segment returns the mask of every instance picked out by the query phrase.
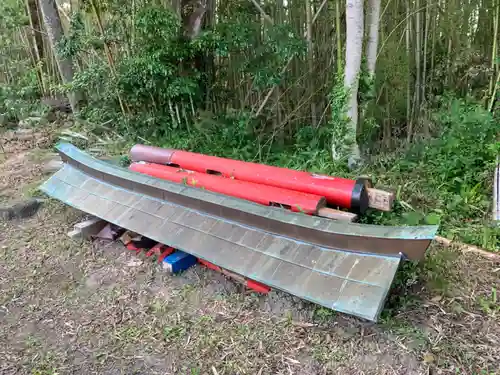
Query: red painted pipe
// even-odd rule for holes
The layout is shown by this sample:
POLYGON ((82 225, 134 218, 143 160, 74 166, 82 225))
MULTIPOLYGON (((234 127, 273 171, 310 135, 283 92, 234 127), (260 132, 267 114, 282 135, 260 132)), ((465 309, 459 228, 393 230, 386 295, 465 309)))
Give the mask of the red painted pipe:
POLYGON ((141 161, 176 166, 189 170, 204 173, 221 175, 228 178, 307 193, 325 197, 329 204, 349 209, 356 212, 364 213, 368 207, 368 195, 364 179, 355 180, 316 174, 259 164, 170 149, 164 149, 156 147, 141 145, 135 145, 131 150, 131 157, 133 161, 141 161))
POLYGON ((295 212, 302 212, 308 214, 316 214, 318 210, 326 205, 326 201, 323 197, 305 193, 269 186, 263 185, 202 173, 187 171, 181 169, 163 165, 143 162, 132 163, 129 168, 130 170, 178 183, 183 183, 190 186, 204 188, 211 191, 251 201, 268 206, 280 206, 290 209, 295 212))

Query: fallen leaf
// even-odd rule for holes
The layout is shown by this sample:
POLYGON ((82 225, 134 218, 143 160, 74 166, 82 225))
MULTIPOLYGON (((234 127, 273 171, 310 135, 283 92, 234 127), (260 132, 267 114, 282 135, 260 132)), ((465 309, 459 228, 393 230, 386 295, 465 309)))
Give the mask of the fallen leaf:
POLYGON ((432 353, 426 353, 425 355, 424 353, 423 359, 424 363, 431 363, 435 362, 436 358, 435 357, 432 353))
POLYGON ((132 259, 128 261, 126 265, 129 267, 137 267, 142 265, 143 263, 143 261, 139 259, 132 259))
POLYGON ((300 362, 299 361, 288 357, 284 357, 285 359, 293 364, 300 364, 300 362))
POLYGON ((433 302, 437 302, 441 301, 443 297, 440 295, 434 297, 430 300, 433 302))

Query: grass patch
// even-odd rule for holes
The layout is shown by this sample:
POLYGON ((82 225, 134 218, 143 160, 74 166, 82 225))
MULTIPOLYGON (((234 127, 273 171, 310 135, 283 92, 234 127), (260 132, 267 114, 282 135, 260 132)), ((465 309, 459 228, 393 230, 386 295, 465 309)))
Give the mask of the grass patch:
POLYGON ((479 296, 478 299, 478 303, 480 307, 484 312, 486 314, 494 317, 495 316, 499 313, 500 313, 500 301, 498 300, 497 293, 497 289, 494 287, 492 287, 491 292, 491 294, 487 296, 479 296))

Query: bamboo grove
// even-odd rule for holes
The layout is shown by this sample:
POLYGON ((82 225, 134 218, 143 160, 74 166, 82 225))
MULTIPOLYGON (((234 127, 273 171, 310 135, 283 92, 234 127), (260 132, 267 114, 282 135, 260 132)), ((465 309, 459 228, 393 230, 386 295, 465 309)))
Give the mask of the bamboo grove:
POLYGON ((426 114, 440 97, 450 92, 459 97, 472 97, 493 113, 498 104, 500 69, 499 48, 500 0, 257 0, 128 0, 4 0, 0 6, 2 17, 0 23, 0 81, 6 97, 42 98, 67 94, 73 109, 92 121, 125 123, 128 129, 142 127, 152 134, 198 126, 235 115, 258 136, 264 134, 270 143, 292 142, 298 131, 305 127, 334 136, 328 129, 357 117, 357 137, 361 146, 374 143, 389 147, 433 134, 437 130, 426 114), (336 100, 340 94, 345 100, 336 100))

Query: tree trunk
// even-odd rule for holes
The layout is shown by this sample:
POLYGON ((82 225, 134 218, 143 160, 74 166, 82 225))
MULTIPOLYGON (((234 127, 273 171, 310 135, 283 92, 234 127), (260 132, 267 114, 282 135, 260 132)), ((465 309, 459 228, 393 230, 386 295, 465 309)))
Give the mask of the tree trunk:
POLYGON ((207 0, 202 0, 194 2, 184 0, 181 1, 182 11, 183 33, 184 37, 188 40, 192 40, 197 38, 200 33, 202 29, 204 18, 207 11, 207 0))
MULTIPOLYGON (((422 87, 421 102, 426 104, 426 98, 427 76, 427 59, 428 45, 430 22, 432 12, 432 8, 429 5, 428 1, 426 1, 425 20, 424 40, 423 53, 423 62, 422 83, 421 81, 422 87)), ((429 137, 429 126, 428 121, 423 121, 423 133, 425 137, 429 137)))
POLYGON ((36 0, 26 0, 26 9, 30 23, 29 29, 27 31, 31 53, 34 67, 36 71, 41 95, 45 95, 46 90, 46 86, 44 81, 42 64, 40 63, 44 55, 43 40, 41 30, 41 24, 36 0))
POLYGON ((348 164, 350 168, 355 167, 360 161, 360 153, 356 138, 358 119, 358 103, 357 99, 359 83, 359 76, 361 64, 364 27, 363 4, 363 0, 346 0, 346 51, 344 85, 348 93, 348 107, 347 114, 350 120, 349 138, 348 141, 352 142, 348 160, 348 164))
MULTIPOLYGON (((55 0, 39 0, 40 7, 49 41, 54 54, 63 83, 68 84, 72 82, 73 78, 73 66, 71 58, 64 58, 60 57, 57 51, 57 45, 61 40, 64 34, 60 18, 55 0)), ((77 92, 68 92, 68 98, 72 109, 74 113, 78 112, 80 96, 77 92)))
POLYGON ((335 27, 336 31, 337 53, 336 51, 337 69, 337 73, 339 78, 339 80, 342 72, 342 45, 341 34, 340 11, 340 4, 341 0, 336 0, 335 11, 335 15, 336 25, 335 27))
POLYGON ((379 30, 379 24, 381 0, 368 0, 368 12, 367 16, 368 20, 367 22, 368 30, 367 50, 366 54, 367 58, 367 68, 370 75, 373 76, 375 73, 377 54, 378 50, 379 30))
POLYGON ((317 127, 317 124, 315 98, 314 91, 315 93, 314 76, 314 55, 312 39, 312 24, 311 5, 309 0, 305 0, 306 10, 306 34, 308 57, 307 55, 308 63, 308 74, 310 78, 307 85, 308 87, 308 95, 310 99, 311 122, 313 127, 317 127))
POLYGON ((415 65, 416 69, 415 90, 415 107, 414 111, 412 111, 415 115, 415 121, 417 122, 420 116, 421 92, 421 32, 422 34, 421 25, 421 21, 420 0, 416 0, 416 14, 415 37, 415 65))
POLYGON ((408 68, 407 77, 407 82, 406 105, 406 110, 407 132, 407 142, 411 142, 412 135, 413 131, 413 120, 411 114, 411 105, 412 101, 411 94, 411 65, 410 42, 410 30, 411 26, 410 9, 410 1, 406 0, 406 22, 407 24, 405 30, 406 47, 407 63, 407 70, 408 68))
POLYGON ((494 90, 495 86, 495 73, 497 53, 497 42, 499 29, 500 17, 500 0, 494 0, 493 3, 494 8, 493 15, 493 37, 491 57, 491 76, 489 90, 490 95, 493 95, 494 90))
POLYGON ((27 11, 30 19, 30 23, 31 31, 30 35, 32 35, 34 42, 34 46, 36 47, 36 51, 38 59, 43 58, 44 54, 43 45, 43 38, 41 32, 41 27, 38 10, 37 4, 37 0, 27 0, 27 11))

